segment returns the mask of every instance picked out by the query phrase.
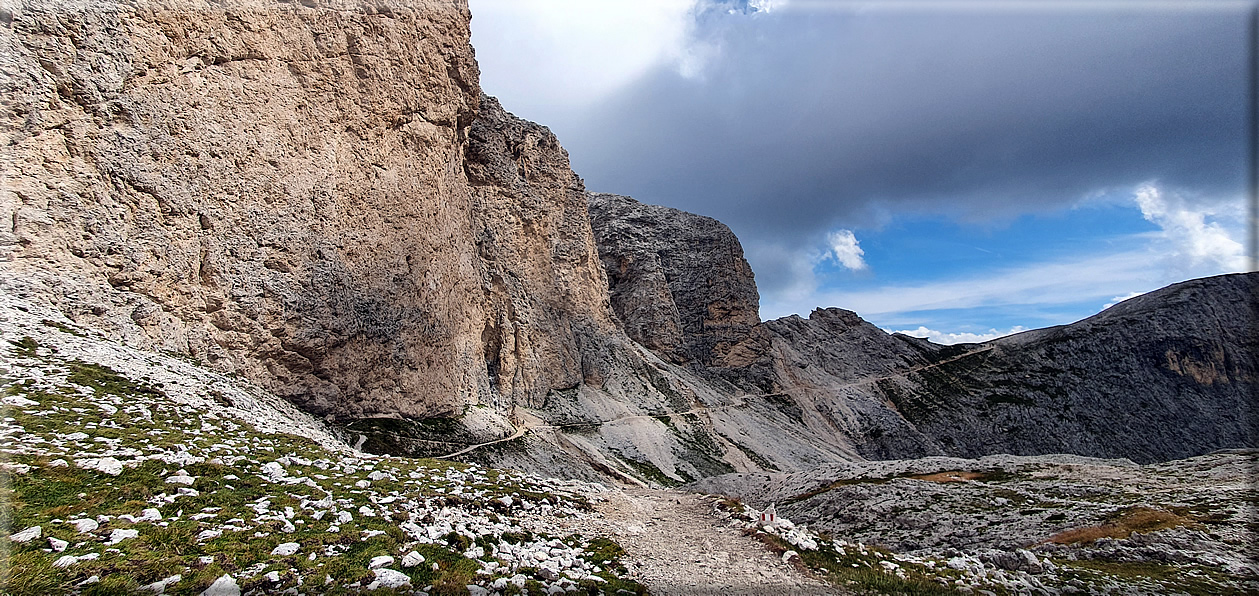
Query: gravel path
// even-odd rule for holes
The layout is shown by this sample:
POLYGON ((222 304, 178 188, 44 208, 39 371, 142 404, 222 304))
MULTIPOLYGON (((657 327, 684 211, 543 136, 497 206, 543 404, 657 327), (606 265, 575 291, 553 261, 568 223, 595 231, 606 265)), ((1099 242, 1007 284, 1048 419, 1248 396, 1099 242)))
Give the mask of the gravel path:
POLYGON ((605 530, 628 552, 625 561, 631 577, 647 586, 652 594, 665 595, 720 594, 727 595, 812 594, 838 594, 837 590, 785 563, 752 537, 743 536, 740 523, 721 519, 713 513, 713 501, 701 495, 669 490, 628 489, 606 493, 607 501, 598 504, 605 530))

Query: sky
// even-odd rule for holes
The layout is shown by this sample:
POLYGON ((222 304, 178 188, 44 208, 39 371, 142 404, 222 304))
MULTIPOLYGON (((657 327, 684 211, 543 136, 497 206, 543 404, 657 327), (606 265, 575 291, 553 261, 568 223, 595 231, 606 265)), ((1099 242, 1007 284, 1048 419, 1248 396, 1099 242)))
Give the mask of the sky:
POLYGON ((1039 0, 922 1, 756 0, 471 0, 473 38, 485 92, 498 97, 507 110, 554 130, 589 190, 621 194, 717 218, 736 232, 757 278, 763 319, 808 313, 817 307, 846 307, 882 328, 949 343, 983 340, 1021 330, 1074 322, 1126 298, 1179 281, 1248 269, 1248 30, 1252 1, 1039 0))

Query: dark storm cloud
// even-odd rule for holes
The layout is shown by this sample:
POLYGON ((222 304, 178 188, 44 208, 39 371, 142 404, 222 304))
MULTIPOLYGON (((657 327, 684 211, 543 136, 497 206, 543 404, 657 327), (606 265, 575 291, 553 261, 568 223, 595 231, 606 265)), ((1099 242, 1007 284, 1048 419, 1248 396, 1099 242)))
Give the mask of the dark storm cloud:
MULTIPOLYGON (((1208 195, 1240 195, 1245 185, 1246 11, 1229 11, 1026 11, 1004 12, 786 11, 755 15, 706 13, 700 20, 696 55, 712 49, 713 57, 692 79, 664 67, 621 91, 616 98, 557 128, 587 186, 714 216, 731 225, 747 244, 782 242, 781 238, 815 239, 830 227, 869 224, 885 211, 923 210, 970 218, 1064 207, 1099 189, 1129 189, 1146 179, 1208 195)), ((770 281, 771 271, 758 270, 758 276, 770 281)))

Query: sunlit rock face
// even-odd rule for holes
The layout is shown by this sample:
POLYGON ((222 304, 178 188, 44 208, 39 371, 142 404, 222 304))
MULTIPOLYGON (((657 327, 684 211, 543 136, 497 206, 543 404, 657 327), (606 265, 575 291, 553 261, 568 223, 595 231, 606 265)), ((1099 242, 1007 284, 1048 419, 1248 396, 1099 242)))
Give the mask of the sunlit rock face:
POLYGON ((574 387, 584 377, 576 334, 609 332, 613 327, 579 179, 569 170, 566 155, 549 131, 507 116, 493 100, 482 98, 469 37, 469 11, 461 2, 405 2, 369 6, 353 3, 98 4, 26 3, 4 30, 9 177, 0 206, 0 238, 13 261, 2 264, 8 289, 40 295, 82 321, 136 344, 172 350, 256 380, 311 411, 343 417, 451 415, 470 403, 487 403, 506 411, 515 403, 540 404, 549 390, 574 387))
POLYGON ((1 207, 17 243, 4 271, 81 321, 134 343, 181 352, 225 370, 247 375, 313 412, 358 416, 395 411, 409 416, 450 412, 485 389, 485 378, 470 363, 482 362, 479 321, 485 318, 473 241, 470 197, 461 166, 468 129, 479 105, 478 71, 469 44, 468 9, 449 2, 401 2, 365 10, 357 3, 190 3, 83 4, 25 3, 4 32, 10 86, 6 117, 13 166, 1 207))
POLYGON ((674 362, 693 362, 708 367, 721 359, 735 342, 742 340, 759 321, 759 297, 751 268, 745 260, 741 244, 727 226, 713 219, 666 207, 647 205, 628 197, 592 192, 589 198, 591 222, 607 274, 612 305, 630 338, 674 362))

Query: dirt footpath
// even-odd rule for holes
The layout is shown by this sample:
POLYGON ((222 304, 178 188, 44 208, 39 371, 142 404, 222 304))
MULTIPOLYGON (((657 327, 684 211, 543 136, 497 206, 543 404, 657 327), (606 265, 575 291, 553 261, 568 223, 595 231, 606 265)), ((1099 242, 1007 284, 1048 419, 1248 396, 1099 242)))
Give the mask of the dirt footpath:
POLYGON ((737 595, 839 594, 838 590, 799 571, 770 552, 758 541, 742 534, 740 525, 719 518, 713 514, 713 501, 696 494, 665 490, 629 489, 607 493, 608 501, 596 505, 604 516, 605 530, 628 552, 624 561, 632 577, 647 586, 652 594, 667 595, 716 594, 737 595))

